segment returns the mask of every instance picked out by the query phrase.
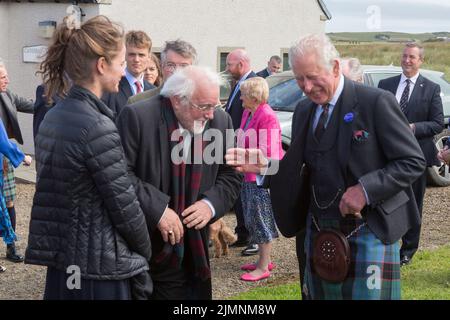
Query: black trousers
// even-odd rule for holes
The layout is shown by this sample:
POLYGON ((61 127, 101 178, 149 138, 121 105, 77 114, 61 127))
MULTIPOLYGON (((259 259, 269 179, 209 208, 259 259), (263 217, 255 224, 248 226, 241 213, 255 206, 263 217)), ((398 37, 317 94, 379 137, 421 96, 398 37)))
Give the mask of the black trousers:
POLYGON ((305 247, 304 249, 305 243, 306 230, 304 227, 296 236, 296 250, 299 267, 300 284, 300 288, 302 297, 302 300, 306 300, 307 298, 303 291, 304 283, 304 278, 306 266, 306 258, 305 247))
POLYGON ((212 288, 210 279, 203 281, 199 279, 190 277, 184 265, 181 269, 166 266, 163 268, 155 267, 157 268, 151 268, 151 277, 153 281, 153 293, 150 300, 212 300, 212 288))
MULTIPOLYGON (((421 228, 421 222, 419 225, 415 226, 408 230, 406 234, 402 238, 402 245, 400 251, 400 257, 405 256, 411 258, 415 254, 417 250, 419 245, 421 228)), ((422 219, 423 200, 425 193, 427 181, 427 169, 412 185, 413 191, 421 219, 422 219)))
POLYGON ((249 236, 249 233, 245 226, 245 222, 244 220, 242 204, 241 200, 241 196, 239 196, 235 203, 234 208, 234 209, 236 216, 237 224, 235 228, 235 232, 237 235, 239 240, 243 239, 244 240, 248 240, 249 236))

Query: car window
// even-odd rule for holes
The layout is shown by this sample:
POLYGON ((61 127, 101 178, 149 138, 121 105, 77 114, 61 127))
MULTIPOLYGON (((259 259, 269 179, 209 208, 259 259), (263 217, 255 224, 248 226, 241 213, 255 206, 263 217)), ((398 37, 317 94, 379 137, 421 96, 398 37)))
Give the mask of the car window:
POLYGON ((381 79, 382 80, 391 77, 396 76, 400 74, 400 72, 397 73, 395 72, 375 73, 367 72, 367 74, 370 78, 371 79, 371 83, 368 84, 375 87, 378 87, 378 85, 381 79))
POLYGON ((269 96, 268 103, 274 110, 291 111, 293 112, 297 104, 303 97, 303 93, 300 88, 299 88, 295 79, 291 79, 281 83, 271 88, 269 92, 269 96))
POLYGON ((423 76, 427 77, 427 78, 436 83, 440 85, 441 91, 441 93, 445 95, 446 96, 450 96, 450 85, 444 78, 439 76, 436 74, 429 73, 423 72, 423 76))

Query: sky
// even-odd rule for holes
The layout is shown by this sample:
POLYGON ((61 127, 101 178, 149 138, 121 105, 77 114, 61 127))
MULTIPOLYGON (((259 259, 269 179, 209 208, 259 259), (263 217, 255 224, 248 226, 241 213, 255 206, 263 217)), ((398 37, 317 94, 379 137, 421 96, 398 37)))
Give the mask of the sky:
POLYGON ((450 32, 450 0, 323 0, 332 16, 332 19, 326 23, 326 32, 373 32, 386 31, 415 33, 434 32, 445 31, 450 32))

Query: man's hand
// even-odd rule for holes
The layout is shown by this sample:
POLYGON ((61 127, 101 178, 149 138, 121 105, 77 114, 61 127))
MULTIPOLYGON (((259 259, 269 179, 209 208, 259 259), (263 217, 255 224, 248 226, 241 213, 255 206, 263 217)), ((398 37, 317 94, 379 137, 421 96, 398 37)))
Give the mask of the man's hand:
POLYGON ((165 242, 169 241, 173 245, 180 242, 180 240, 183 236, 184 232, 183 226, 179 217, 177 213, 173 210, 167 207, 162 216, 157 226, 160 231, 164 241, 165 242))
POLYGON ((26 166, 30 166, 32 162, 32 157, 28 155, 25 155, 23 162, 24 165, 26 166))
POLYGON ((364 192, 362 187, 359 183, 348 188, 342 197, 339 206, 340 211, 342 216, 344 217, 347 215, 353 215, 358 218, 362 218, 361 213, 360 213, 366 204, 366 200, 364 192))
POLYGON ((254 173, 261 174, 267 169, 268 163, 268 159, 264 157, 263 152, 259 149, 231 148, 227 150, 225 157, 227 165, 234 167, 237 171, 247 173, 254 173))
POLYGON ((189 228, 195 227, 195 229, 199 230, 206 226, 207 223, 211 220, 212 216, 212 212, 208 204, 203 201, 198 201, 193 204, 184 210, 181 215, 184 217, 183 223, 189 228))
POLYGON ((450 150, 446 145, 446 147, 438 152, 437 157, 439 160, 447 164, 450 164, 450 150))

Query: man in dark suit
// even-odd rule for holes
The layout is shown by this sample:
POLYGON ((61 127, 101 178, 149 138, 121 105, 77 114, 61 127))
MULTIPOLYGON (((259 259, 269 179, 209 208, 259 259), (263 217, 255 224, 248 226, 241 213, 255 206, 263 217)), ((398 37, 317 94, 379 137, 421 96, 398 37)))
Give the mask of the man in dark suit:
POLYGON ((124 108, 117 121, 128 163, 129 172, 132 179, 150 231, 153 250, 150 272, 154 285, 153 299, 211 299, 211 279, 208 252, 208 223, 224 215, 233 205, 240 191, 242 176, 229 167, 223 164, 226 143, 218 143, 218 138, 225 142, 226 130, 233 130, 231 118, 220 108, 218 75, 204 68, 190 66, 176 71, 165 83, 160 95, 129 105, 124 108), (211 154, 211 148, 215 148, 215 155, 222 155, 215 161, 205 161, 207 154, 211 154), (214 142, 207 138, 210 133, 214 134, 214 142), (188 80, 195 85, 187 87, 184 85, 188 80))
POLYGON ((271 75, 282 71, 282 61, 280 57, 276 55, 273 55, 269 60, 267 64, 267 68, 264 69, 256 73, 257 76, 264 78, 266 78, 271 75))
MULTIPOLYGON (((442 132, 444 125, 443 107, 440 92, 440 86, 419 74, 419 70, 424 58, 424 49, 416 43, 407 43, 404 48, 401 60, 401 64, 403 72, 401 75, 382 80, 379 83, 378 87, 392 92, 396 97, 401 109, 408 120, 411 129, 419 143, 426 160, 427 168, 435 165, 439 166, 440 162, 437 158, 437 149, 433 140, 434 136, 442 132)), ((412 227, 402 238, 402 246, 400 250, 401 264, 404 265, 409 264, 419 245, 421 223, 412 227)), ((422 216, 423 201, 425 193, 427 180, 427 171, 412 184, 412 187, 421 218, 422 216)))
MULTIPOLYGON (((265 183, 270 185, 271 199, 277 225, 282 233, 288 237, 294 236, 306 226, 305 248, 306 258, 303 292, 310 299, 400 299, 400 273, 399 240, 406 231, 420 219, 411 186, 412 182, 422 174, 426 166, 422 152, 392 94, 385 91, 364 86, 342 77, 339 55, 329 38, 324 35, 311 35, 303 38, 290 49, 289 56, 291 66, 299 86, 308 98, 300 102, 294 113, 292 143, 284 158, 278 163, 273 161, 271 165, 274 175, 266 176, 265 183), (345 252, 336 240, 320 243, 316 242, 316 235, 324 235, 327 228, 339 233, 347 239, 350 248, 349 263, 335 264, 334 258, 345 252), (329 280, 339 273, 341 277, 329 280)), ((259 150, 230 149, 226 157, 228 164, 237 166, 240 171, 251 172, 262 172, 268 163, 259 150), (261 159, 253 164, 249 164, 249 155, 261 159)))
POLYGON ((119 91, 116 93, 108 93, 103 96, 102 99, 109 108, 115 112, 116 118, 127 103, 129 97, 155 87, 144 79, 144 75, 152 45, 151 39, 149 37, 144 31, 129 31, 126 36, 126 58, 127 66, 125 70, 125 75, 121 80, 119 84, 119 91))
MULTIPOLYGON (((2 121, 10 139, 14 138, 19 144, 23 144, 23 139, 17 116, 17 112, 33 113, 34 109, 33 101, 22 98, 11 92, 8 88, 9 80, 7 70, 3 62, 0 59, 0 117, 2 121)), ((14 203, 16 192, 16 188, 14 172, 14 168, 10 162, 4 156, 5 167, 9 168, 3 172, 3 178, 4 182, 3 187, 3 191, 5 198, 6 205, 14 232, 16 227, 16 215, 14 203)), ((10 261, 19 263, 24 261, 23 256, 19 254, 16 250, 15 244, 14 243, 7 246, 7 251, 6 258, 10 261)))
MULTIPOLYGON (((240 87, 241 83, 245 80, 256 76, 256 74, 252 71, 250 58, 245 50, 241 49, 236 49, 228 54, 226 60, 226 70, 232 77, 236 83, 236 84, 232 90, 225 106, 225 110, 230 114, 233 124, 233 128, 236 130, 240 128, 241 121, 243 110, 240 87)), ((237 241, 231 246, 240 247, 247 247, 242 250, 242 255, 253 255, 257 254, 259 249, 257 244, 253 244, 249 243, 249 233, 245 225, 241 200, 239 195, 234 207, 237 222, 235 232, 238 237, 237 241)))
MULTIPOLYGON (((196 63, 197 57, 196 49, 188 42, 180 39, 170 41, 166 41, 165 45, 161 53, 161 65, 163 81, 165 81, 179 68, 187 67, 196 63)), ((129 98, 127 104, 131 104, 143 100, 147 100, 154 96, 159 94, 162 86, 137 94, 129 98)))

